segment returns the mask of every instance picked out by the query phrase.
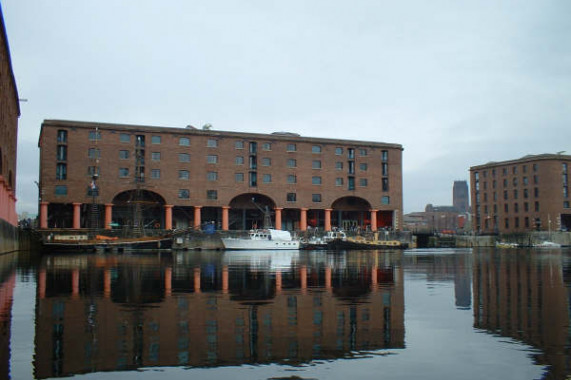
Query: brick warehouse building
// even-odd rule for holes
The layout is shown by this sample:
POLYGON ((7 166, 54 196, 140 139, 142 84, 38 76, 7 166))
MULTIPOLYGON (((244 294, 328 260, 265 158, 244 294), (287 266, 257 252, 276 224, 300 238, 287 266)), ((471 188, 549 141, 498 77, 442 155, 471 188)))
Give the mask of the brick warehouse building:
POLYGON ((520 159, 498 162, 492 162, 470 168, 471 190, 475 230, 484 233, 505 233, 522 232, 534 230, 552 231, 559 230, 571 230, 571 214, 568 179, 571 162, 571 156, 556 154, 528 155, 520 159))
POLYGON ((20 110, 18 93, 10 56, 10 51, 2 11, 0 6, 0 253, 18 250, 18 235, 17 231, 18 219, 16 211, 16 182, 17 148, 18 119, 20 115, 20 110))
POLYGON ((263 225, 264 210, 270 210, 274 228, 303 231, 310 227, 329 229, 333 227, 350 228, 357 227, 375 230, 381 228, 400 229, 402 217, 402 146, 397 144, 302 137, 291 133, 255 134, 188 128, 172 128, 51 120, 44 120, 39 139, 40 155, 40 228, 86 228, 97 224, 106 228, 134 225, 132 204, 143 204, 143 226, 167 229, 192 227, 199 228, 206 223, 213 223, 222 230, 241 230, 263 225))

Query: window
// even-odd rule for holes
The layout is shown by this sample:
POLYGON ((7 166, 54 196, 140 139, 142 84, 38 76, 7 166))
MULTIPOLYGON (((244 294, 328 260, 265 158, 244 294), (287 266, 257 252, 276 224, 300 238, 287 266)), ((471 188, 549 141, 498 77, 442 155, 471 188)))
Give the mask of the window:
POLYGON ((321 194, 312 194, 312 202, 321 202, 322 200, 321 194))
POLYGON ((250 156, 249 159, 249 168, 253 170, 257 169, 257 157, 255 156, 250 156))
POLYGON ((362 156, 367 156, 368 152, 367 149, 363 148, 360 148, 359 151, 359 155, 362 156))
POLYGON ((190 195, 190 193, 188 189, 179 189, 178 194, 178 198, 181 199, 189 199, 190 195))
POLYGON ((257 142, 250 142, 249 145, 249 151, 252 155, 253 154, 257 153, 257 142))
POLYGON ((507 168, 503 168, 502 171, 503 176, 506 176, 507 174, 507 168))
POLYGON ((319 160, 313 160, 312 165, 312 169, 321 169, 321 161, 319 160))
POLYGON ((354 174, 355 172, 355 162, 353 161, 349 161, 348 164, 348 173, 350 174, 354 174))
POLYGON ((263 174, 263 183, 270 183, 272 182, 272 178, 271 174, 263 174))
POLYGON ((296 149, 296 144, 288 144, 286 148, 286 151, 289 152, 294 152, 298 149, 296 149))
POLYGON ((570 208, 570 202, 568 201, 564 201, 563 203, 563 207, 566 208, 570 208))
POLYGON ((388 178, 383 178, 382 181, 382 191, 389 191, 389 182, 388 178))
POLYGON ((338 170, 343 170, 343 162, 336 162, 335 165, 335 169, 338 170))
POLYGON ((119 177, 121 178, 125 178, 129 176, 129 169, 127 168, 119 168, 119 177))
POLYGON ((312 153, 318 154, 322 152, 322 150, 321 146, 315 145, 313 145, 312 148, 312 153))
POLYGON ((271 159, 266 157, 264 158, 262 158, 261 162, 262 166, 271 166, 271 159))
POLYGON ((97 148, 89 148, 88 151, 88 157, 91 159, 96 159, 100 158, 100 150, 97 148))
POLYGON ((119 153, 119 159, 128 159, 129 157, 129 151, 127 150, 120 150, 119 153))
POLYGON ((181 137, 180 139, 179 137, 179 145, 182 146, 190 146, 190 138, 185 137, 181 137))
POLYGON ((218 162, 218 156, 216 155, 208 155, 207 158, 207 163, 210 164, 217 164, 218 162))
POLYGON ((242 141, 236 141, 235 144, 235 149, 244 149, 244 142, 242 141))
POLYGON ((287 176, 287 183, 289 184, 293 184, 297 183, 297 179, 296 175, 291 174, 287 176))
POLYGON ((190 178, 188 170, 179 170, 178 173, 178 179, 181 180, 188 180, 190 178))
POLYGON ((509 180, 505 179, 503 181, 503 186, 504 188, 508 186, 508 181, 509 180))
POLYGON ((207 180, 210 181, 216 181, 218 178, 218 173, 213 171, 211 171, 207 173, 207 180))
POLYGON ((101 140, 101 133, 98 131, 90 131, 89 134, 89 139, 90 141, 94 141, 101 140))
POLYGON ((218 140, 214 139, 208 139, 207 142, 207 147, 211 148, 215 148, 218 147, 218 140))
POLYGON ((57 142, 63 144, 67 143, 67 131, 65 130, 58 130, 57 135, 57 142))
POLYGON ((538 169, 538 164, 533 164, 533 166, 532 167, 534 172, 536 172, 538 169))
POLYGON ((296 168, 297 166, 296 160, 294 159, 288 159, 287 162, 287 167, 292 168, 296 168))
POLYGON ((512 168, 512 172, 513 174, 517 174, 517 167, 515 166, 513 167, 512 168))
POLYGON ((361 178, 359 181, 359 185, 362 187, 367 187, 368 183, 368 180, 365 178, 361 178))
POLYGON ((65 185, 59 185, 55 186, 55 195, 67 195, 67 186, 65 185))
POLYGON ((151 155, 151 160, 154 161, 160 161, 161 159, 161 153, 159 152, 152 152, 151 155))
POLYGON ((518 190, 516 189, 513 190, 513 195, 514 199, 516 199, 517 201, 518 197, 518 190))
POLYGON ((151 139, 151 143, 154 144, 161 144, 162 138, 161 136, 152 136, 151 139))
POLYGON ((366 163, 362 163, 359 165, 360 171, 367 171, 368 169, 368 164, 366 163))
POLYGON ((523 177, 523 185, 526 185, 527 187, 529 180, 528 182, 528 177, 523 177))
POLYGON ((58 147, 57 145, 57 161, 66 161, 67 159, 67 146, 63 145, 59 145, 58 147))
POLYGON ((539 197, 539 188, 535 187, 534 190, 534 197, 537 198, 539 197))
POLYGON ((509 191, 505 190, 504 191, 503 199, 506 200, 508 199, 508 192, 509 191))
POLYGON ((539 202, 536 201, 534 205, 535 211, 535 212, 539 212, 540 210, 540 206, 539 202))
POLYGON ((152 169, 151 172, 151 178, 154 179, 160 179, 160 173, 161 173, 160 169, 152 169))
POLYGON ((262 150, 267 151, 271 151, 271 143, 267 142, 262 144, 262 150))
POLYGON ((130 141, 130 135, 126 133, 120 133, 119 138, 120 142, 127 143, 131 142, 130 141))
POLYGON ((244 181, 244 173, 235 173, 235 182, 239 183, 243 183, 244 181))
POLYGON ((190 162, 190 154, 186 153, 180 153, 178 154, 179 160, 179 162, 190 162))
POLYGON ((348 178, 348 190, 355 190, 355 178, 351 176, 349 177, 348 178))
POLYGON ((539 182, 539 177, 536 175, 534 175, 533 180, 534 184, 538 184, 539 182))
POLYGON ((217 190, 207 190, 207 199, 214 200, 218 199, 217 198, 217 190))
POLYGON ((387 150, 383 150, 381 153, 381 159, 383 162, 387 162, 388 160, 388 152, 387 150))
POLYGON ((529 206, 528 202, 524 202, 524 212, 528 212, 529 210, 529 206))
POLYGON ((507 218, 505 218, 505 228, 508 229, 509 229, 509 219, 507 218))
POLYGON ((257 187, 257 172, 249 172, 249 186, 252 187, 257 187))
POLYGON ((96 166, 88 166, 87 174, 91 177, 92 177, 95 175, 99 176, 100 174, 100 167, 96 166))
POLYGON ((390 203, 390 197, 388 196, 383 196, 381 200, 381 203, 384 205, 389 205, 390 203))
POLYGON ((335 155, 342 155, 343 153, 343 148, 339 147, 338 147, 336 148, 335 149, 335 155))
POLYGON ((525 217, 524 220, 524 224, 526 228, 529 228, 530 227, 529 218, 530 217, 525 217))
POLYGON ((235 164, 238 165, 243 165, 244 163, 244 157, 242 156, 236 156, 235 159, 235 164))
POLYGON ((355 157, 355 149, 353 148, 348 148, 348 158, 350 159, 354 159, 355 157))
POLYGON ((388 164, 386 163, 382 163, 382 175, 384 176, 388 176, 388 164))
POLYGON ((312 184, 315 185, 321 185, 322 181, 321 177, 319 176, 313 176, 312 179, 312 184))
POLYGON ((56 166, 56 179, 59 180, 66 180, 67 176, 67 164, 63 163, 58 163, 56 166))
POLYGON ((335 185, 338 186, 343 186, 343 178, 336 178, 335 181, 335 185))
POLYGON ((287 193, 286 198, 287 202, 296 202, 296 193, 287 193))
POLYGON ((519 211, 519 205, 518 203, 514 203, 514 213, 518 213, 519 211))
POLYGON ((513 185, 515 188, 518 184, 518 180, 515 176, 513 179, 513 185))

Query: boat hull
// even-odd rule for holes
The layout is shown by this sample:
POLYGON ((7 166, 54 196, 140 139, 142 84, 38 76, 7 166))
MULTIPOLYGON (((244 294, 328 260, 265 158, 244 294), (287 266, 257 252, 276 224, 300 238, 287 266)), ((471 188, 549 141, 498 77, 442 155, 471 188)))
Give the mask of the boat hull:
POLYGON ((333 240, 327 244, 328 249, 335 250, 361 250, 384 249, 405 249, 409 246, 405 243, 403 243, 396 241, 383 241, 369 242, 365 241, 343 240, 333 240))
POLYGON ((50 251, 66 251, 70 252, 87 251, 125 251, 130 250, 134 251, 153 250, 170 250, 172 247, 172 238, 161 238, 159 239, 131 240, 120 240, 88 241, 67 241, 45 242, 43 244, 43 249, 50 251))
POLYGON ((222 238, 222 242, 226 250, 298 250, 300 247, 300 242, 293 240, 289 241, 271 240, 256 240, 233 238, 222 238))

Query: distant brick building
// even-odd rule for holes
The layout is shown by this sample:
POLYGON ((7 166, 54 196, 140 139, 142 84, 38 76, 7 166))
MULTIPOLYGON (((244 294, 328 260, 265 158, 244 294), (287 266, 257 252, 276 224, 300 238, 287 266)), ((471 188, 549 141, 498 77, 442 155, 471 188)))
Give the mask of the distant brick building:
POLYGON ((459 181, 454 181, 453 190, 453 206, 457 212, 461 213, 465 213, 469 211, 469 197, 470 199, 467 181, 463 180, 459 181))
POLYGON ((16 172, 18 120, 20 113, 18 94, 11 63, 8 41, 1 9, 0 10, 0 253, 17 250, 17 228, 18 220, 16 212, 16 172))
POLYGON ((474 225, 476 230, 483 233, 491 233, 495 232, 504 233, 521 232, 533 230, 571 230, 571 213, 569 193, 569 168, 571 164, 571 156, 556 154, 527 155, 520 159, 498 162, 492 162, 470 168, 471 194, 474 217, 474 225))
POLYGON ((199 228, 205 223, 212 223, 223 230, 262 227, 265 208, 271 212, 273 227, 290 230, 304 230, 310 227, 329 229, 333 227, 348 228, 354 227, 376 229, 380 228, 401 229, 402 216, 402 146, 397 144, 302 137, 292 133, 256 134, 185 128, 172 128, 48 120, 42 124, 39 142, 40 152, 40 181, 41 193, 40 228, 89 228, 94 208, 101 211, 97 221, 101 227, 126 226, 135 223, 129 207, 144 198, 143 225, 167 229, 192 227, 199 228))

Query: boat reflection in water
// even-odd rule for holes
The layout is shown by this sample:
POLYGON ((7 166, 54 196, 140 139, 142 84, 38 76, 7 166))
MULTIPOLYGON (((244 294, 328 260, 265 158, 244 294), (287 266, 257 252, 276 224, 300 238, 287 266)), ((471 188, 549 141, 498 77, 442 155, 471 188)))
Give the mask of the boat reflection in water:
POLYGON ((57 377, 90 372, 131 369, 156 366, 177 366, 194 367, 273 363, 299 364, 318 359, 334 359, 358 355, 376 350, 404 348, 404 304, 402 252, 350 252, 344 255, 333 255, 322 252, 203 252, 178 253, 165 256, 107 255, 45 256, 38 275, 38 299, 36 311, 35 374, 37 378, 57 377))

